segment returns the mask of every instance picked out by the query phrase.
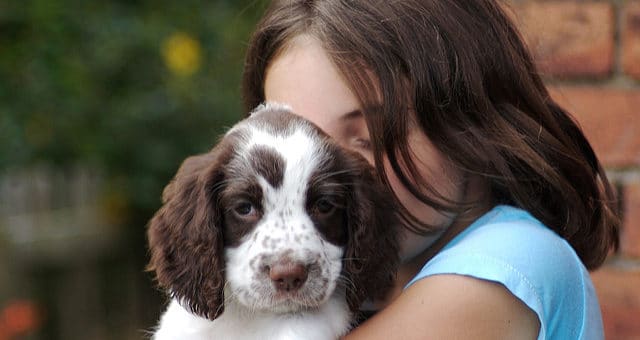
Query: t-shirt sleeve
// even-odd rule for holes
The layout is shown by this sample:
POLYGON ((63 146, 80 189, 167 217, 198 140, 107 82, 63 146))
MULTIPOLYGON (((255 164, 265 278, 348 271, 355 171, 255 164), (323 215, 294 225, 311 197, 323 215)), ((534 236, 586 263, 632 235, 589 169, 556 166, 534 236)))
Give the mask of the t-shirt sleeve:
MULTIPOLYGON (((422 269, 409 283, 407 287, 419 280, 432 275, 445 274, 463 275, 499 283, 506 287, 510 292, 522 301, 537 314, 541 324, 539 339, 545 339, 548 328, 554 326, 547 323, 562 322, 557 316, 548 314, 557 306, 562 306, 566 310, 553 313, 567 312, 582 317, 584 297, 580 295, 584 287, 584 278, 579 260, 568 243, 546 227, 527 221, 512 221, 484 225, 472 231, 449 247, 447 247, 426 264, 422 269)), ((581 329, 568 330, 567 331, 579 336, 581 329)))

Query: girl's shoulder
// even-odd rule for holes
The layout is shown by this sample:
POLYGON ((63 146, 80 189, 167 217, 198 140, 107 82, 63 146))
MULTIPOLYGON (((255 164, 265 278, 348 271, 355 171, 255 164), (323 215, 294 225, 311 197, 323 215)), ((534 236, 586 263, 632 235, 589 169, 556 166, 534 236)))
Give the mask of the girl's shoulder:
POLYGON ((578 256, 569 243, 526 211, 512 206, 500 205, 494 208, 474 222, 465 230, 448 244, 439 255, 443 257, 460 254, 473 254, 492 258, 497 261, 504 261, 525 271, 529 271, 533 275, 545 276, 562 274, 563 278, 570 272, 581 276, 586 270, 578 256))
POLYGON ((540 338, 550 337, 591 338, 588 334, 600 335, 602 331, 601 318, 596 296, 588 272, 573 249, 566 241, 527 212, 516 207, 500 205, 496 207, 481 217, 455 238, 437 255, 429 261, 409 284, 413 283, 422 278, 439 274, 458 274, 499 283, 503 285, 537 314, 541 324, 540 338))

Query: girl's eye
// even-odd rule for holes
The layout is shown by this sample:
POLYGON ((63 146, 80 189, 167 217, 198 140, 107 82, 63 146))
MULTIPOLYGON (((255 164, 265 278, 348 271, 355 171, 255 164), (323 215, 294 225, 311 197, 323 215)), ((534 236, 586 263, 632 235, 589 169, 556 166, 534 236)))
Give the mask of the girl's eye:
POLYGON ((357 148, 365 150, 370 150, 372 146, 371 141, 367 139, 361 138, 355 138, 354 143, 357 148))

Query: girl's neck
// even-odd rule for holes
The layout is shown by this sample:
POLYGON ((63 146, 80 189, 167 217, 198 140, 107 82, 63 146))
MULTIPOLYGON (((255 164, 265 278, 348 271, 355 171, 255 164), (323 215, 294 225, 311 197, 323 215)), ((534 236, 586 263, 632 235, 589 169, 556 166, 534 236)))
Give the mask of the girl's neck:
POLYGON ((466 188, 466 197, 477 203, 474 207, 456 216, 453 221, 430 246, 420 253, 400 265, 394 287, 385 300, 383 306, 390 302, 401 293, 408 282, 415 277, 425 264, 435 256, 452 240, 476 220, 487 212, 492 208, 492 200, 488 198, 490 195, 481 181, 474 181, 472 180, 466 188))

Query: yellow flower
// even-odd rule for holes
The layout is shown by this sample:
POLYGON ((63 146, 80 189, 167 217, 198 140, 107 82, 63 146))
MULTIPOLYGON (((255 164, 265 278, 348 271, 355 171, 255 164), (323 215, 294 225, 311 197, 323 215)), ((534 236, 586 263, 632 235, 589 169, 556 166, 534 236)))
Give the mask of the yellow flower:
POLYGON ((171 35, 163 42, 161 51, 165 64, 170 71, 176 75, 186 77, 191 76, 201 68, 202 51, 200 42, 184 32, 176 32, 171 35))

